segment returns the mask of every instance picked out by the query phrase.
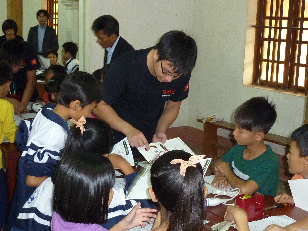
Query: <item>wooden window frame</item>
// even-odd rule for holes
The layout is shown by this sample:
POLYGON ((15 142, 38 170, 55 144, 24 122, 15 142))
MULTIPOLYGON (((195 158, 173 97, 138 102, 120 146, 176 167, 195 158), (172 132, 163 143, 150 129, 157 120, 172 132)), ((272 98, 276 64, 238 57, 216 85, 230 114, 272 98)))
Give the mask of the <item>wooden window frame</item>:
POLYGON ((303 39, 303 31, 308 30, 307 23, 305 26, 304 23, 308 22, 308 4, 305 4, 305 0, 258 0, 257 12, 255 29, 254 65, 252 83, 255 85, 263 86, 279 90, 289 91, 296 93, 301 92, 307 95, 308 79, 308 70, 307 66, 308 60, 308 38, 303 39), (298 86, 299 72, 299 68, 304 68, 304 86, 298 86), (302 50, 302 45, 307 46, 306 51, 305 63, 300 63, 302 50), (283 2, 287 2, 289 9, 287 17, 283 14, 283 2), (283 65, 283 77, 282 82, 278 82, 278 77, 281 64, 283 65), (282 39, 282 31, 286 29, 286 37, 282 39), (281 52, 284 52, 284 60, 279 59, 276 57, 281 57, 281 52), (280 49, 282 43, 285 43, 285 50, 280 49), (283 26, 283 21, 287 20, 287 26, 283 26), (307 8, 307 15, 305 18, 305 8, 307 8), (265 75, 265 79, 261 79, 262 75, 265 75), (267 43, 267 49, 265 50, 265 43, 267 43), (267 29, 269 33, 265 33, 267 29), (266 7, 269 7, 268 11, 266 7))
POLYGON ((58 35, 58 0, 47 0, 47 10, 50 16, 48 21, 48 25, 52 27, 52 28, 56 30, 56 34, 58 35))

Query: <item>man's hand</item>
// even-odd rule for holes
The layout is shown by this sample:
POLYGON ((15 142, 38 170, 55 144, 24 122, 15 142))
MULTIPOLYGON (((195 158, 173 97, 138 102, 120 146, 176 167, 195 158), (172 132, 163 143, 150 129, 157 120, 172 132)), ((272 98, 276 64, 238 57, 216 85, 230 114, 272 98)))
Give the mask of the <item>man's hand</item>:
POLYGON ((24 106, 21 102, 14 98, 10 98, 6 97, 4 99, 10 102, 13 106, 14 110, 14 114, 20 115, 25 112, 27 112, 26 106, 24 106))
POLYGON ((122 231, 130 229, 137 226, 145 227, 145 222, 151 223, 151 218, 156 218, 156 214, 154 214, 158 211, 156 209, 144 208, 140 208, 140 202, 138 202, 138 204, 132 209, 130 213, 117 224, 110 229, 112 231, 122 231))
POLYGON ((131 127, 129 131, 125 133, 127 137, 129 143, 131 147, 141 147, 145 146, 146 150, 149 150, 149 144, 143 133, 139 130, 133 127, 131 127))
POLYGON ((166 133, 162 132, 158 132, 158 131, 154 134, 153 139, 154 144, 156 142, 160 142, 164 144, 166 142, 167 138, 167 137, 166 133))

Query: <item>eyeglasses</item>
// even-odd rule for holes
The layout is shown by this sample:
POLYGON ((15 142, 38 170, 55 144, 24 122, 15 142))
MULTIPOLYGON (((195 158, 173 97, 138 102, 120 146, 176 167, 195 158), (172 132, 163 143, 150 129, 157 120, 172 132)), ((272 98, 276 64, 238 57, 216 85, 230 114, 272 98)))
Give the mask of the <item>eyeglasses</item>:
POLYGON ((25 64, 26 63, 16 63, 15 66, 19 67, 24 68, 25 64))
POLYGON ((182 75, 178 74, 174 74, 166 70, 162 65, 162 60, 161 63, 162 74, 166 76, 166 75, 172 77, 174 79, 176 79, 180 77, 182 75))

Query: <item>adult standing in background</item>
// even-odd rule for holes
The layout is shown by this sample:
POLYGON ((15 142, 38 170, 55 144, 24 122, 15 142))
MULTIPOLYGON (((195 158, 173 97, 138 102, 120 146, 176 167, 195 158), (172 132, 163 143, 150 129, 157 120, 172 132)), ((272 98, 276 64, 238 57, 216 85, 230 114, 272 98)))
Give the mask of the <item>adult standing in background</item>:
MULTIPOLYGON (((141 50, 136 50, 116 59, 110 66, 102 84, 103 96, 102 100, 93 112, 109 124, 115 130, 114 137, 116 142, 127 137, 131 147, 140 147, 145 146, 148 150, 150 141, 163 143, 167 140, 166 132, 169 127, 177 118, 182 100, 188 97, 189 83, 192 69, 194 68, 197 56, 197 48, 195 40, 181 31, 171 31, 164 34, 156 46, 141 50)), ((138 156, 138 150, 132 149, 134 156, 138 156)))
POLYGON ((51 27, 47 25, 47 21, 49 18, 49 13, 45 10, 42 9, 37 12, 36 16, 39 23, 38 25, 30 28, 28 35, 27 41, 31 43, 34 47, 35 52, 39 55, 41 55, 45 56, 48 50, 52 49, 58 51, 59 47, 58 42, 58 38, 56 34, 56 31, 51 27))
POLYGON ((15 21, 11 19, 8 19, 4 21, 2 25, 2 30, 4 34, 3 36, 0 36, 0 48, 2 47, 3 43, 7 40, 12 39, 16 39, 20 41, 23 41, 23 37, 17 35, 18 27, 15 21))
POLYGON ((113 16, 109 15, 104 15, 99 17, 94 21, 92 25, 92 29, 95 34, 97 38, 97 43, 99 43, 105 50, 104 62, 104 66, 111 63, 112 62, 118 57, 122 56, 124 54, 134 50, 133 46, 129 44, 126 40, 119 35, 119 24, 118 22, 113 16))

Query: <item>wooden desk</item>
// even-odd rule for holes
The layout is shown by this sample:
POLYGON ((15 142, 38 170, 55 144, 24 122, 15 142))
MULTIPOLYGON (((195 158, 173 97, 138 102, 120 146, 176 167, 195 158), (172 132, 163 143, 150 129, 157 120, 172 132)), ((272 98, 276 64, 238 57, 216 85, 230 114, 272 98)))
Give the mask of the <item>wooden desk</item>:
MULTIPOLYGON (((263 218, 266 218, 270 216, 285 215, 286 215, 298 221, 306 217, 308 217, 308 212, 299 208, 294 206, 289 207, 272 209, 263 211, 263 218)), ((205 218, 203 219, 210 221, 207 225, 205 230, 210 230, 209 227, 213 226, 213 225, 221 222, 224 221, 224 214, 227 206, 223 204, 220 205, 212 207, 208 207, 206 211, 205 218)), ((265 196, 264 204, 264 208, 274 205, 274 198, 271 196, 265 196)), ((237 230, 231 227, 230 228, 229 230, 237 230)))
POLYGON ((6 170, 7 181, 8 191, 8 200, 10 204, 10 202, 12 198, 16 183, 17 177, 17 171, 19 159, 21 155, 21 154, 16 148, 15 144, 9 143, 1 143, 0 145, 0 149, 4 152, 5 156, 6 170))

